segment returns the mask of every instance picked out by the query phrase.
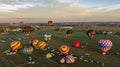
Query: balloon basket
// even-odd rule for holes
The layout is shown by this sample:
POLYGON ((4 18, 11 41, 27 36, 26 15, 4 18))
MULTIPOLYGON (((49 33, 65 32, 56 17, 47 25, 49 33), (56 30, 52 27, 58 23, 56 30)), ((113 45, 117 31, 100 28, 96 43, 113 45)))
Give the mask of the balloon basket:
POLYGON ((18 53, 14 51, 14 52, 10 49, 7 50, 3 52, 7 55, 12 55, 18 53))
POLYGON ((35 60, 34 62, 32 58, 30 55, 26 55, 28 56, 28 64, 35 64, 35 60))
POLYGON ((107 53, 102 53, 104 55, 107 53))

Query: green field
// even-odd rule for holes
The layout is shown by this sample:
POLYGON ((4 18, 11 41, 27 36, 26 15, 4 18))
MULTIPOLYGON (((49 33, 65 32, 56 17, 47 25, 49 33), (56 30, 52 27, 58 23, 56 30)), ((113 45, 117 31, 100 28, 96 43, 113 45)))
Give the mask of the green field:
MULTIPOLYGON (((102 63, 106 64, 103 66, 106 67, 120 67, 120 55, 117 55, 116 52, 120 52, 120 36, 118 35, 95 35, 95 37, 91 40, 88 38, 84 30, 78 30, 73 32, 71 37, 66 38, 68 39, 63 39, 62 40, 61 35, 63 35, 66 33, 63 31, 47 31, 50 32, 52 35, 52 40, 48 42, 48 46, 46 46, 51 48, 45 51, 42 51, 38 49, 34 49, 34 51, 32 55, 33 59, 36 63, 32 65, 27 64, 27 56, 23 54, 18 53, 14 55, 8 55, 4 54, 4 51, 10 48, 10 42, 12 41, 9 41, 5 43, 0 43, 0 67, 14 67, 18 66, 22 64, 24 64, 24 65, 20 67, 102 67, 102 63), (62 64, 58 63, 58 61, 61 56, 60 56, 56 54, 55 55, 53 58, 49 59, 47 59, 44 57, 42 56, 49 52, 53 49, 57 51, 59 51, 59 47, 65 44, 70 46, 70 53, 78 57, 82 56, 86 57, 84 59, 86 60, 91 59, 99 61, 99 63, 86 62, 83 61, 78 58, 79 59, 76 59, 75 63, 71 64, 62 64), (113 42, 113 47, 108 51, 106 55, 102 55, 101 51, 98 46, 98 40, 102 39, 104 39, 102 38, 109 39, 113 42), (72 47, 72 45, 74 41, 79 41, 81 44, 81 46, 85 46, 86 45, 86 48, 76 48, 72 47), (91 55, 85 55, 85 53, 89 53, 91 55), (85 43, 88 43, 87 46, 85 43)), ((21 41, 22 45, 23 48, 25 45, 29 45, 28 42, 31 39, 38 39, 40 41, 42 40, 41 33, 45 31, 34 31, 30 37, 26 37, 28 38, 21 41)), ((0 36, 0 39, 8 40, 6 39, 11 38, 14 40, 18 40, 16 39, 20 37, 25 34, 21 33, 12 33, 9 35, 4 35, 0 36)))

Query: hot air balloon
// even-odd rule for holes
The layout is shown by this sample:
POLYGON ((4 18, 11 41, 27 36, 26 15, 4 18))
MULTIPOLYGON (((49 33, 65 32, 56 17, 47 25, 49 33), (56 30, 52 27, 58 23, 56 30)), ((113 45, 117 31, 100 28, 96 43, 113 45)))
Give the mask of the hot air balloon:
POLYGON ((15 21, 14 23, 13 21, 13 25, 16 25, 15 21))
POLYGON ((32 54, 33 50, 33 47, 29 45, 30 46, 25 46, 23 50, 25 54, 29 55, 32 54))
POLYGON ((70 50, 69 46, 65 45, 62 45, 59 50, 60 50, 61 54, 65 55, 68 54, 69 50, 70 50))
POLYGON ((89 30, 85 33, 88 35, 89 39, 92 39, 96 33, 94 30, 89 30))
POLYGON ((30 40, 29 43, 30 45, 36 48, 37 48, 38 44, 37 46, 38 42, 38 40, 30 40))
POLYGON ((17 41, 13 41, 13 43, 12 41, 10 46, 13 52, 17 52, 21 47, 21 42, 17 41))
POLYGON ((50 41, 51 39, 51 33, 47 32, 43 32, 42 35, 43 40, 46 42, 50 41))
POLYGON ((65 57, 62 57, 59 62, 61 63, 65 63, 66 59, 65 57))
POLYGON ((53 25, 53 21, 49 20, 51 21, 48 21, 48 25, 51 25, 49 26, 53 25))
POLYGON ((48 59, 53 57, 55 55, 52 53, 47 53, 46 55, 46 59, 47 57, 48 59))
POLYGON ((75 61, 75 60, 74 56, 70 55, 67 55, 65 59, 66 59, 66 63, 71 64, 69 63, 74 63, 75 61))
POLYGON ((76 40, 73 44, 73 47, 78 48, 79 48, 81 44, 77 41, 76 40))
POLYGON ((22 21, 20 21, 19 24, 21 25, 25 22, 22 21))
POLYGON ((112 42, 110 40, 106 39, 102 39, 98 41, 98 45, 102 51, 103 53, 101 54, 105 55, 107 51, 109 51, 110 50, 112 46, 112 42))
POLYGON ((33 41, 34 40, 29 40, 29 44, 32 45, 33 41))
POLYGON ((62 35, 61 38, 63 39, 67 39, 67 35, 62 35))
POLYGON ((71 36, 72 35, 72 31, 71 30, 67 30, 66 32, 67 36, 71 36))
POLYGON ((41 42, 38 42, 38 48, 41 48, 39 49, 44 50, 47 45, 47 43, 43 41, 39 41, 41 42))
POLYGON ((30 26, 26 26, 22 28, 24 29, 22 30, 25 34, 26 36, 30 36, 33 30, 34 29, 30 26))

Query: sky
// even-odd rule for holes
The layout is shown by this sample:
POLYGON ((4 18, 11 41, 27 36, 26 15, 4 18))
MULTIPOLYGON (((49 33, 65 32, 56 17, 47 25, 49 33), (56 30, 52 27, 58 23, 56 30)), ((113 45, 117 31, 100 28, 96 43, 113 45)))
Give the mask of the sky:
POLYGON ((16 22, 16 23, 21 21, 28 22, 46 22, 50 20, 52 20, 54 22, 80 22, 85 21, 83 22, 100 21, 120 21, 120 0, 0 0, 0 22, 10 22, 8 23, 16 22))

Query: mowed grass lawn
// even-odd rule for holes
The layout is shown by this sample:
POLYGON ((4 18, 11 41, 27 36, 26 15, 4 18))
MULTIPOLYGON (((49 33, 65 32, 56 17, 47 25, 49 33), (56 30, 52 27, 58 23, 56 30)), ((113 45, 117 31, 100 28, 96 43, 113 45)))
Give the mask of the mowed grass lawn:
MULTIPOLYGON (((4 54, 4 51, 10 48, 10 42, 12 41, 9 41, 5 43, 0 43, 0 67, 15 67, 21 64, 25 64, 24 65, 20 67, 102 67, 102 63, 106 64, 105 65, 104 67, 120 67, 120 55, 116 55, 116 52, 120 52, 120 36, 114 35, 95 35, 95 36, 91 41, 87 36, 85 32, 87 31, 79 31, 81 30, 75 31, 73 32, 71 37, 69 37, 66 39, 62 39, 61 36, 65 34, 67 34, 63 31, 50 31, 46 30, 46 31, 51 33, 52 34, 52 38, 51 41, 48 42, 48 46, 46 46, 51 48, 45 51, 42 51, 38 49, 34 49, 34 51, 32 55, 33 59, 36 63, 33 65, 31 65, 27 64, 27 56, 23 54, 19 53, 16 53, 18 54, 7 56, 9 55, 4 54), (81 61, 80 59, 76 59, 75 63, 71 64, 62 64, 58 63, 60 56, 56 54, 55 55, 54 57, 50 59, 46 59, 46 58, 42 56, 46 54, 51 51, 49 50, 55 49, 53 50, 59 51, 59 47, 62 45, 66 45, 70 46, 70 52, 68 52, 78 57, 83 56, 84 56, 86 60, 91 59, 99 61, 98 65, 97 63, 87 62, 81 61), (113 43, 113 47, 108 51, 106 55, 102 55, 102 53, 98 46, 98 41, 103 38, 106 39, 110 39, 113 43), (72 47, 72 45, 74 41, 79 41, 81 44, 81 46, 88 46, 85 48, 76 48, 72 47), (91 55, 86 56, 85 53, 89 53, 91 55), (88 43, 87 45, 84 43, 88 43)), ((45 31, 34 31, 30 37, 26 37, 28 38, 21 41, 22 45, 23 48, 25 45, 29 45, 28 42, 31 39, 39 39, 37 40, 42 41, 41 33, 45 31)), ((8 40, 8 38, 12 38, 14 40, 18 40, 16 39, 24 35, 24 33, 13 33, 9 35, 6 35, 0 36, 0 39, 3 39, 8 40)))

